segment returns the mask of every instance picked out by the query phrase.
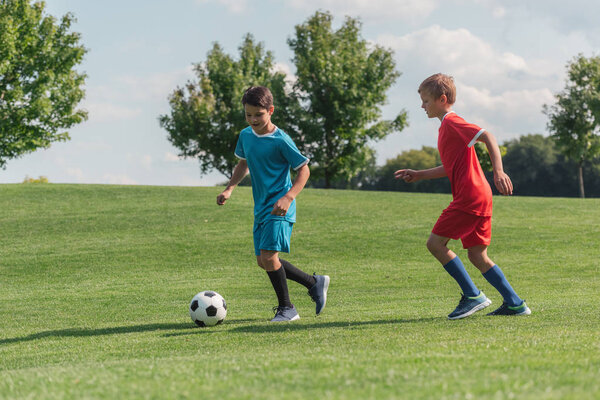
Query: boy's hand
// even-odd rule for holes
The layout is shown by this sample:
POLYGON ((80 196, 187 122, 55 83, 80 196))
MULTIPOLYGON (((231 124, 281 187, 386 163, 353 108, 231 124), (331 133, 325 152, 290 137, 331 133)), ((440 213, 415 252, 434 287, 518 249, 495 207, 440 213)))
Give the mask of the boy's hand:
POLYGON ((271 215, 285 216, 290 206, 293 199, 287 196, 283 196, 275 203, 273 209, 271 213, 271 215))
POLYGON ((231 190, 226 190, 217 196, 217 204, 220 205, 224 205, 226 201, 230 198, 231 194, 231 190))
POLYGON ((420 180, 419 174, 418 171, 410 169, 403 169, 399 170, 394 173, 394 177, 397 179, 403 179, 405 182, 410 183, 420 180))
POLYGON ((507 174, 501 171, 502 172, 494 173, 494 181, 495 185, 501 194, 506 195, 512 195, 513 191, 513 185, 511 180, 507 174))

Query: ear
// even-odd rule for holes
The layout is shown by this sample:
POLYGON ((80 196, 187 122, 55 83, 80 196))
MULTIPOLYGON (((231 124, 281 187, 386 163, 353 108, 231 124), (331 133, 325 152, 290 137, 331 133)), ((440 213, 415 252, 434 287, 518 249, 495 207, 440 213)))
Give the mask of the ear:
POLYGON ((268 110, 268 112, 271 116, 272 115, 274 111, 274 107, 272 104, 268 110))
POLYGON ((446 95, 444 94, 442 94, 439 99, 439 101, 443 104, 447 104, 448 100, 446 95))

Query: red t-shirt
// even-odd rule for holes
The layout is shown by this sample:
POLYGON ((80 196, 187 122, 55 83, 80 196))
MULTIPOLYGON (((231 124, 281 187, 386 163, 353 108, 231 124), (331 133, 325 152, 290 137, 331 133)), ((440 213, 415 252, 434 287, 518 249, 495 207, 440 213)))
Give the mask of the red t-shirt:
POLYGON ((443 166, 450 181, 453 199, 447 209, 456 209, 471 214, 482 216, 492 216, 492 192, 479 163, 474 146, 476 140, 485 130, 476 125, 468 123, 452 111, 444 116, 439 130, 438 143, 438 148, 443 166))

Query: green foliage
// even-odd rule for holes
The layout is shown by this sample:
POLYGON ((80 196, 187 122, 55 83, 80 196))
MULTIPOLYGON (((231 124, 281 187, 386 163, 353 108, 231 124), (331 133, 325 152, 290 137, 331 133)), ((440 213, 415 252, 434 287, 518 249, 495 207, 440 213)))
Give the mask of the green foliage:
MULTIPOLYGON (((448 195, 319 190, 307 189, 298 197, 299 217, 294 229, 290 262, 309 272, 326 273, 332 277, 327 306, 319 318, 305 288, 289 280, 290 295, 302 318, 290 324, 268 323, 276 297, 266 275, 256 264, 252 246, 252 197, 250 188, 238 188, 225 207, 217 207, 214 200, 221 188, 158 187, 95 185, 0 185, 0 399, 291 399, 449 399, 590 400, 600 398, 598 343, 598 299, 600 199, 494 198, 494 228, 490 256, 502 268, 517 293, 526 299, 533 312, 530 317, 492 318, 479 313, 461 321, 447 321, 446 316, 459 301, 459 287, 427 251, 425 242, 438 215, 450 200, 448 195), (208 329, 196 328, 186 310, 193 295, 204 289, 216 290, 226 298, 229 312, 224 324, 208 329)), ((448 245, 460 255, 478 287, 499 307, 503 299, 469 263, 459 241, 448 245)))
POLYGON ((568 64, 568 79, 565 89, 556 96, 557 103, 551 106, 545 105, 543 110, 549 117, 548 127, 563 154, 578 164, 579 176, 580 195, 584 198, 584 190, 582 168, 584 162, 596 159, 600 156, 600 57, 586 57, 580 55, 568 64))
POLYGON ((34 178, 27 176, 26 177, 23 182, 24 183, 47 183, 49 182, 47 177, 43 176, 39 176, 39 178, 34 178))
POLYGON ((41 148, 48 148, 52 142, 69 140, 69 135, 65 130, 87 119, 87 112, 74 109, 84 96, 83 86, 85 75, 73 70, 82 60, 86 50, 80 43, 80 35, 69 31, 75 18, 70 14, 66 14, 58 23, 55 18, 44 13, 45 3, 26 0, 1 0, 0 5, 0 167, 5 167, 7 160, 14 158, 41 148))
POLYGON ((252 85, 268 86, 274 94, 275 110, 273 121, 290 135, 302 152, 310 158, 313 182, 323 182, 323 186, 330 187, 337 182, 344 182, 344 186, 352 185, 359 173, 366 171, 374 158, 374 152, 369 143, 383 138, 392 132, 402 130, 407 124, 406 112, 402 111, 392 120, 381 120, 380 106, 386 102, 386 92, 398 77, 391 52, 379 46, 370 46, 360 35, 360 22, 349 17, 338 31, 332 31, 332 16, 328 13, 318 12, 304 24, 296 27, 296 37, 287 41, 294 52, 294 60, 297 70, 297 80, 292 88, 287 86, 285 73, 274 72, 272 53, 264 50, 262 43, 255 45, 251 35, 247 34, 239 50, 239 60, 234 60, 216 43, 208 54, 206 62, 195 66, 198 80, 175 90, 169 98, 171 114, 159 116, 160 125, 169 133, 169 139, 180 152, 180 156, 198 158, 202 174, 215 169, 229 177, 237 161, 233 153, 239 132, 246 127, 240 100, 245 89, 252 85))
MULTIPOLYGON (((514 185, 514 194, 523 196, 550 196, 573 197, 577 195, 576 172, 577 165, 560 152, 553 138, 540 135, 526 135, 507 142, 500 146, 503 157, 504 170, 510 177, 514 185)), ((449 181, 445 178, 418 182, 410 184, 394 178, 394 172, 401 168, 426 169, 441 165, 437 149, 430 147, 424 147, 420 150, 411 150, 403 152, 395 158, 387 160, 386 164, 380 167, 374 167, 369 175, 360 174, 354 187, 370 190, 386 190, 410 192, 450 193, 449 181)), ((600 197, 600 166, 588 161, 583 163, 583 171, 588 181, 588 196, 593 197, 600 197)), ((481 145, 477 150, 480 162, 485 170, 485 162, 491 166, 485 145, 481 145)), ((486 176, 491 187, 495 193, 492 174, 487 171, 486 176)))
MULTIPOLYGON (((474 146, 476 151, 479 162, 484 172, 492 172, 493 168, 490 157, 485 144, 480 142, 476 142, 474 146)), ((499 148, 501 156, 504 157, 507 151, 506 146, 500 145, 499 144, 499 148)))
POLYGON ((247 87, 260 85, 269 87, 273 93, 276 110, 273 117, 275 123, 293 137, 296 136, 295 119, 298 102, 294 95, 287 90, 284 73, 274 71, 273 53, 264 50, 263 43, 255 44, 252 35, 247 34, 239 48, 239 59, 235 60, 223 51, 219 44, 215 43, 207 55, 206 62, 194 65, 198 80, 177 88, 169 98, 171 114, 159 116, 160 126, 167 130, 170 142, 180 150, 180 156, 199 159, 201 172, 206 173, 214 169, 229 177, 238 161, 234 154, 239 132, 247 126, 241 101, 242 96, 247 87))
POLYGON ((386 92, 399 76, 390 50, 368 44, 360 35, 361 24, 358 20, 348 17, 338 30, 332 30, 332 14, 318 11, 303 24, 295 27, 296 36, 287 41, 294 53, 297 79, 295 86, 305 105, 305 112, 299 120, 301 124, 302 137, 298 144, 311 160, 311 171, 316 178, 323 177, 327 188, 336 180, 349 180, 365 166, 372 155, 369 143, 383 138, 392 132, 402 130, 407 124, 406 112, 402 110, 394 120, 388 121, 381 120, 380 106, 386 102, 386 92))
POLYGON ((436 167, 441 165, 438 149, 424 145, 421 150, 412 150, 404 151, 396 157, 388 160, 377 172, 378 177, 373 184, 364 188, 380 190, 391 190, 407 192, 419 192, 450 193, 450 188, 449 181, 446 179, 426 180, 413 183, 407 183, 400 179, 394 179, 394 172, 400 169, 427 169, 436 167))

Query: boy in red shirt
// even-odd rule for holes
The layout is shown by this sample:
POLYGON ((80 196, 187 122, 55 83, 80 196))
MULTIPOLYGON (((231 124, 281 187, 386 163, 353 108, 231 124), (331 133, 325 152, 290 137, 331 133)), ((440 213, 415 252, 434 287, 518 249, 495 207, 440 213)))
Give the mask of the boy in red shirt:
POLYGON ((502 271, 487 255, 487 248, 491 241, 492 192, 481 168, 473 146, 478 141, 485 143, 489 153, 494 173, 494 182, 501 195, 511 195, 513 188, 510 178, 504 172, 499 148, 495 137, 489 132, 465 121, 451 110, 456 98, 456 90, 452 77, 442 74, 435 74, 421 83, 418 91, 422 100, 422 107, 430 118, 439 118, 441 122, 438 139, 438 148, 442 162, 441 166, 425 170, 402 169, 395 172, 395 177, 408 182, 445 177, 450 178, 453 200, 438 219, 427 242, 427 248, 442 264, 448 273, 457 281, 463 292, 461 299, 455 310, 448 315, 448 319, 458 319, 466 317, 489 306, 492 302, 474 284, 464 267, 459 257, 446 246, 450 239, 461 239, 463 246, 468 252, 469 261, 480 270, 486 280, 499 291, 504 300, 502 306, 487 315, 530 315, 531 311, 526 304, 516 293, 508 282, 502 271))

